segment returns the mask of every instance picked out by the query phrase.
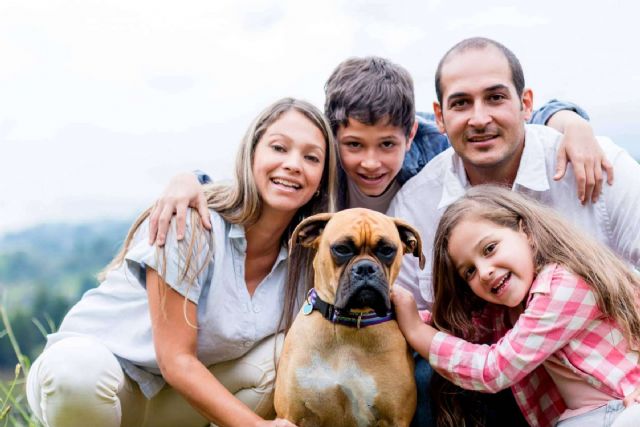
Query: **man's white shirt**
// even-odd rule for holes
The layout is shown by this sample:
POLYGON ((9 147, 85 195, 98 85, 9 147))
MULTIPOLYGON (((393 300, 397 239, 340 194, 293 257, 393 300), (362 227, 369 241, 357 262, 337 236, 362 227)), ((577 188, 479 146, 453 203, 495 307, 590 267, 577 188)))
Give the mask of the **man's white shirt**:
MULTIPOLYGON (((555 208, 566 218, 609 247, 637 270, 640 266, 640 165, 621 148, 616 145, 608 138, 601 137, 597 138, 614 169, 614 185, 603 184, 603 190, 598 202, 583 205, 578 201, 575 177, 571 163, 563 180, 554 181, 556 154, 562 135, 549 127, 536 125, 526 125, 525 144, 513 190, 527 195, 548 206, 555 208)), ((434 158, 415 176, 405 183, 390 205, 388 215, 403 218, 418 229, 423 241, 423 248, 427 261, 424 269, 420 271, 416 257, 405 256, 402 267, 396 283, 413 292, 420 309, 430 307, 433 301, 432 276, 432 251, 434 237, 440 218, 446 207, 462 196, 470 186, 461 158, 450 148, 434 158)))

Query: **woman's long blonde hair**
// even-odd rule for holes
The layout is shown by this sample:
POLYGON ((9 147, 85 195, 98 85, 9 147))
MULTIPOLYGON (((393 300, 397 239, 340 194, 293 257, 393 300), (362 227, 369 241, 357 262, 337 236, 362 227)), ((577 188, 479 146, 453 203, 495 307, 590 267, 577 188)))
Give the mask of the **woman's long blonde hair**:
MULTIPOLYGON (((320 111, 308 102, 292 98, 283 98, 269 106, 259 114, 249 127, 240 145, 236 159, 235 172, 235 181, 231 184, 212 184, 204 187, 208 208, 215 210, 227 223, 238 224, 248 227, 256 223, 262 212, 262 201, 256 185, 252 170, 255 148, 269 126, 279 119, 287 111, 297 111, 308 119, 321 131, 325 141, 326 152, 322 177, 317 195, 300 208, 281 238, 282 243, 286 245, 295 227, 302 219, 315 213, 335 211, 336 201, 336 166, 337 160, 333 138, 328 122, 320 111)), ((284 306, 281 326, 288 329, 299 303, 299 298, 313 282, 312 253, 298 244, 291 252, 288 263, 287 281, 285 285, 284 306)), ((207 251, 207 260, 214 250, 211 234, 205 230, 196 211, 190 209, 191 233, 180 242, 180 252, 184 260, 179 279, 191 283, 207 265, 196 265, 193 255, 207 251)), ((135 220, 126 237, 122 248, 113 260, 99 275, 99 279, 103 281, 109 271, 121 265, 136 233, 151 213, 152 208, 148 208, 135 220)), ((166 255, 163 248, 158 248, 159 254, 163 261, 161 265, 166 265, 166 255)), ((164 271, 159 271, 160 276, 164 277, 164 271)), ((174 218, 170 227, 175 227, 174 218)))
MULTIPOLYGON (((460 277, 448 252, 449 238, 455 227, 463 220, 485 220, 513 230, 523 229, 532 243, 534 256, 534 266, 537 274, 546 264, 558 263, 584 279, 594 292, 599 308, 605 316, 615 321, 622 331, 631 348, 638 349, 640 342, 640 308, 638 304, 640 292, 640 278, 608 248, 572 225, 552 209, 507 188, 493 185, 481 185, 470 188, 465 195, 446 209, 439 223, 434 241, 433 272, 434 301, 433 310, 433 320, 437 328, 457 336, 467 338, 474 336, 476 325, 472 323, 472 315, 482 309, 486 303, 472 292, 468 284, 460 277)), ((439 419, 438 425, 460 425, 461 408, 448 408, 448 404, 444 402, 445 411, 439 419)))

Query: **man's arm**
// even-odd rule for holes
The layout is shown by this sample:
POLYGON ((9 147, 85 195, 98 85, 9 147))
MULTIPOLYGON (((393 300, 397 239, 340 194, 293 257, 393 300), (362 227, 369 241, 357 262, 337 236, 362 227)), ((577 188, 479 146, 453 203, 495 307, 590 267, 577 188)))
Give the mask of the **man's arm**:
POLYGON ((624 150, 614 144, 607 138, 600 138, 601 142, 615 169, 617 178, 613 185, 609 186, 603 194, 603 200, 606 211, 605 220, 609 221, 604 225, 609 238, 608 245, 621 257, 638 271, 640 271, 640 187, 637 182, 640 175, 640 164, 624 150))

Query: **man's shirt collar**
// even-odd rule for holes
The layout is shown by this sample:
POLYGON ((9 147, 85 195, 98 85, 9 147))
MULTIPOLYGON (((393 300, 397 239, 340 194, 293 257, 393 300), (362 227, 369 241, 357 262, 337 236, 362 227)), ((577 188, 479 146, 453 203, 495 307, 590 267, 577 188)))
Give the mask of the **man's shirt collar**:
MULTIPOLYGON (((546 163, 546 158, 543 145, 534 131, 535 127, 528 125, 525 128, 525 142, 523 151, 516 177, 514 182, 514 186, 524 187, 537 192, 543 192, 549 190, 550 186, 547 174, 546 163)), ((464 167, 462 160, 458 154, 453 151, 449 167, 445 170, 442 195, 437 209, 445 208, 464 195, 466 191, 470 186, 464 167)))

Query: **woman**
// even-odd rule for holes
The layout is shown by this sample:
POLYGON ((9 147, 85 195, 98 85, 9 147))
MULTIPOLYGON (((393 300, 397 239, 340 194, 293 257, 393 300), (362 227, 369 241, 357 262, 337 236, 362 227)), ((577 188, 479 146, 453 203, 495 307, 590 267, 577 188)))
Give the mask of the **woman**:
POLYGON ((321 113, 309 103, 288 98, 274 103, 257 117, 242 142, 236 164, 236 182, 231 185, 217 185, 206 188, 212 232, 205 231, 195 213, 189 216, 187 238, 178 243, 173 231, 162 250, 147 244, 149 211, 144 212, 130 230, 121 252, 106 269, 100 286, 89 292, 70 310, 57 333, 50 335, 44 352, 34 363, 27 380, 28 401, 36 416, 47 426, 175 426, 204 426, 210 421, 222 426, 293 426, 285 420, 266 421, 263 417, 272 416, 272 394, 276 340, 274 332, 290 324, 300 295, 304 295, 306 282, 297 272, 311 272, 309 254, 296 247, 292 252, 289 271, 286 267, 288 235, 304 216, 334 209, 335 154, 330 128, 321 113))

